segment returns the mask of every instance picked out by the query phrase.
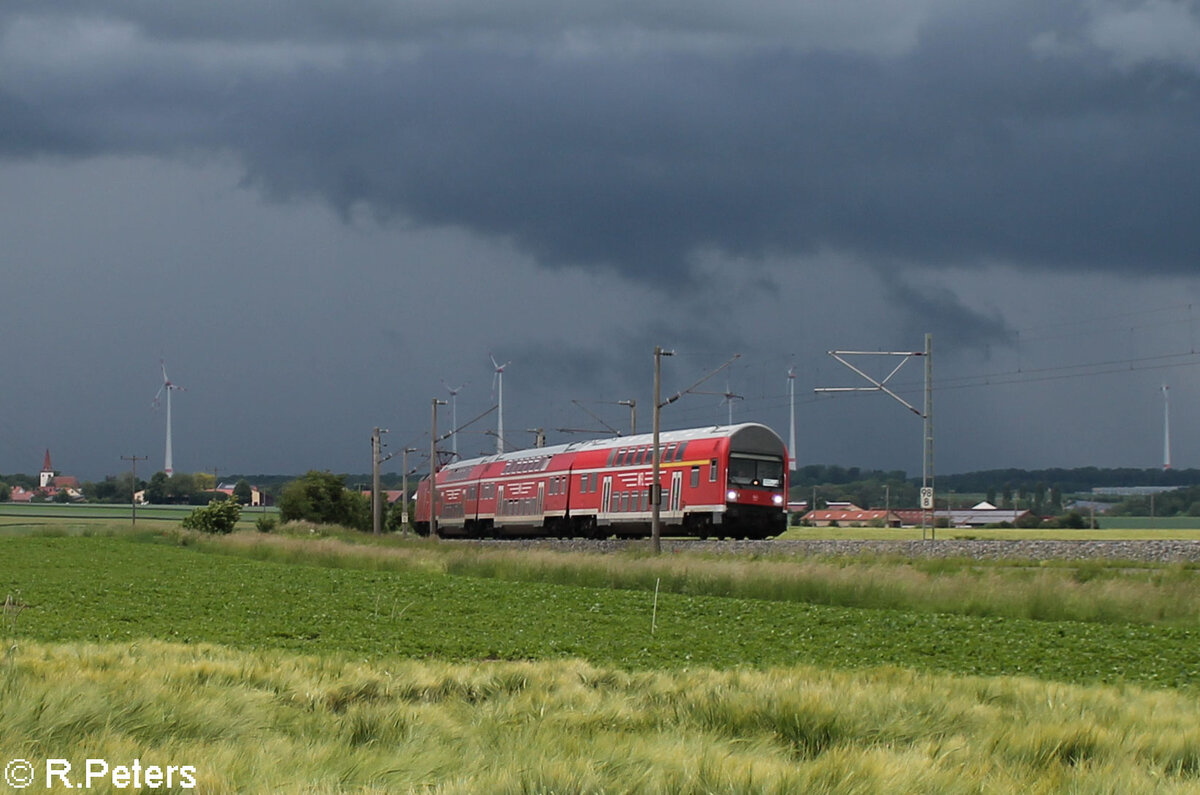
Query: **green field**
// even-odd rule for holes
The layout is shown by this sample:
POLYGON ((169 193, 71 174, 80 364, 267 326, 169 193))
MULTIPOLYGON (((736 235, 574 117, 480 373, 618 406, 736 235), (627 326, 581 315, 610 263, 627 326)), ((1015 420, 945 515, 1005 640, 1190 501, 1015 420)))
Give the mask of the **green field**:
POLYGON ((21 758, 86 758, 100 754, 197 765, 201 791, 817 792, 1007 792, 1200 791, 1200 635, 1195 568, 1095 565, 1032 567, 962 563, 730 561, 701 556, 531 554, 365 537, 299 539, 248 533, 213 540, 154 528, 130 532, 100 522, 11 529, 0 541, 0 596, 14 597, 0 624, 0 751, 21 758), (1130 603, 1161 602, 1153 614, 1052 621, 941 609, 929 588, 983 605, 1082 593, 1084 603, 1131 588, 1130 603), (800 582, 891 582, 894 587, 850 588, 832 600, 876 599, 871 607, 819 603, 800 582), (1185 608, 1168 616, 1162 606, 1178 602, 1185 608))
MULTIPOLYGON (((49 526, 72 532, 104 530, 135 526, 161 528, 176 526, 196 506, 138 505, 135 511, 131 505, 32 503, 28 504, 0 503, 0 533, 23 532, 28 529, 49 526)), ((258 517, 264 514, 278 516, 277 508, 243 508, 238 529, 251 529, 258 517)))

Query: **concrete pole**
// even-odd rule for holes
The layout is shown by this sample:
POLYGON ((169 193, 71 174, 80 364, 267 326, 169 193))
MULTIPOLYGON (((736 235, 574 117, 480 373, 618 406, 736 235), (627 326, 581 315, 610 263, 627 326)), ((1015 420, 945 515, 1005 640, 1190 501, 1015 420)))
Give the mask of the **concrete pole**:
POLYGON ((131 456, 121 456, 121 459, 131 461, 132 471, 131 496, 131 526, 136 526, 136 494, 137 480, 136 471, 137 461, 142 460, 148 460, 147 457, 139 457, 135 455, 131 456))
POLYGON ((380 465, 381 453, 381 431, 379 427, 374 427, 371 438, 372 452, 372 494, 371 503, 373 535, 381 535, 380 465))
MULTIPOLYGON (((928 493, 934 496, 934 446, 933 423, 932 362, 932 334, 928 333, 925 336, 925 390, 923 420, 924 434, 923 479, 923 488, 928 489, 928 493)), ((930 511, 923 511, 923 526, 927 521, 930 525, 929 539, 934 539, 936 532, 932 518, 937 505, 934 498, 930 511)))
POLYGON ((673 355, 673 351, 664 351, 661 346, 656 346, 654 350, 653 410, 652 419, 652 473, 651 496, 651 535, 654 554, 661 554, 661 466, 660 435, 660 415, 662 406, 661 395, 661 357, 673 355))
POLYGON ((409 502, 407 457, 409 452, 416 452, 417 448, 406 447, 403 451, 402 463, 403 467, 402 482, 402 508, 401 529, 402 535, 407 535, 409 523, 409 519, 408 506, 409 502))
POLYGON ((437 439, 437 406, 446 405, 447 401, 432 398, 432 407, 430 462, 430 538, 438 538, 437 521, 437 491, 436 476, 438 469, 438 463, 436 447, 437 439))
POLYGON ((637 431, 637 416, 636 409, 637 403, 634 399, 618 401, 618 405, 627 406, 631 409, 630 432, 631 435, 636 435, 637 431))

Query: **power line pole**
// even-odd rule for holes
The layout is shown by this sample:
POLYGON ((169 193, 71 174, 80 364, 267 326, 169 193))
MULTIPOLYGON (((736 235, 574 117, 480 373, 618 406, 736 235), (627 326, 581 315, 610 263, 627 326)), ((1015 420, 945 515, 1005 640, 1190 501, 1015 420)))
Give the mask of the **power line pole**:
POLYGON ((382 429, 375 427, 371 435, 372 451, 372 497, 371 508, 372 512, 373 534, 377 536, 381 534, 380 466, 382 458, 382 446, 381 433, 388 433, 387 429, 382 429))
POLYGON ((408 474, 409 474, 407 462, 408 453, 417 451, 416 447, 405 447, 403 450, 402 465, 403 469, 402 480, 402 508, 401 529, 402 535, 407 535, 409 523, 409 519, 408 506, 409 502, 408 483, 408 474))
POLYGON ((930 520, 935 509, 934 494, 934 451, 932 373, 932 334, 925 333, 925 397, 923 418, 924 422, 924 442, 922 498, 923 522, 922 532, 924 536, 926 526, 930 527, 930 539, 934 538, 936 532, 935 523, 930 520))
POLYGON ((131 462, 132 471, 131 484, 131 526, 136 526, 136 501, 137 479, 136 471, 137 461, 142 460, 149 460, 146 456, 139 457, 135 455, 130 456, 121 456, 121 460, 127 460, 131 462))
POLYGON ((631 426, 630 435, 636 435, 637 421, 637 410, 636 412, 637 402, 634 398, 627 400, 621 400, 617 402, 618 405, 627 406, 631 409, 631 417, 630 424, 631 426))
POLYGON ((934 444, 932 415, 933 407, 932 384, 932 334, 926 333, 924 351, 828 351, 829 355, 872 384, 870 387, 852 387, 818 388, 813 392, 822 393, 879 391, 886 394, 923 419, 923 450, 922 483, 920 494, 920 505, 922 513, 922 538, 935 538, 931 521, 935 508, 934 475, 934 444), (888 387, 889 380, 913 357, 925 357, 925 382, 923 411, 917 408, 888 387), (876 379, 845 359, 850 356, 885 356, 904 357, 883 379, 876 379))
POLYGON ((651 500, 651 532, 653 551, 657 554, 661 552, 661 479, 660 420, 661 409, 679 399, 685 394, 694 393, 696 388, 727 367, 740 357, 740 353, 705 375, 686 389, 680 391, 665 400, 661 400, 661 357, 674 355, 674 351, 664 350, 660 345, 654 348, 654 371, 652 429, 652 469, 651 500))
POLYGON ((661 506, 661 470, 660 435, 660 415, 663 404, 661 400, 661 357, 674 355, 674 351, 668 351, 659 346, 654 347, 653 409, 652 418, 652 473, 651 496, 651 533, 653 550, 655 554, 661 553, 661 524, 660 520, 661 506))
POLYGON ((438 440, 437 431, 437 409, 439 405, 446 405, 448 401, 432 398, 432 405, 430 467, 430 538, 438 538, 437 521, 437 490, 436 477, 438 469, 438 462, 436 446, 438 440))

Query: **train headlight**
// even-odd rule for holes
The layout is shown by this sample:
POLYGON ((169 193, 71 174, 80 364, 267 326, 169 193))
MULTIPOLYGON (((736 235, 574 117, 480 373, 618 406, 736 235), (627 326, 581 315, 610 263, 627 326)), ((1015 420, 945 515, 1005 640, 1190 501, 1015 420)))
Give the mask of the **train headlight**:
POLYGON ((783 495, 779 494, 774 494, 772 497, 773 504, 778 506, 783 504, 784 500, 783 495))
POLYGON ((737 501, 739 494, 736 490, 729 490, 727 493, 727 500, 731 502, 737 501))

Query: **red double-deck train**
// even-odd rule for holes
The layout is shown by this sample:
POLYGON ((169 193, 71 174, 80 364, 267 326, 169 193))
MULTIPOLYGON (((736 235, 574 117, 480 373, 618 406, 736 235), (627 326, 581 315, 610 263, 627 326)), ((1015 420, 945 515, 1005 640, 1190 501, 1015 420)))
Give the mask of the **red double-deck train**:
MULTIPOLYGON (((651 530, 652 435, 645 434, 515 451, 451 463, 437 473, 437 533, 449 537, 488 538, 543 536, 570 537, 646 536, 651 530)), ((745 424, 660 432, 661 533, 667 535, 763 538, 781 533, 786 527, 786 447, 778 435, 765 425, 745 424)), ((418 486, 415 519, 417 533, 430 533, 430 484, 427 476, 418 486)))

